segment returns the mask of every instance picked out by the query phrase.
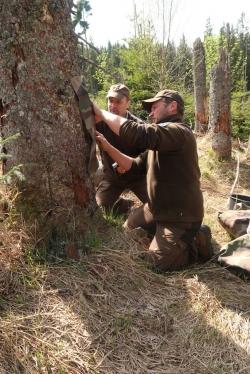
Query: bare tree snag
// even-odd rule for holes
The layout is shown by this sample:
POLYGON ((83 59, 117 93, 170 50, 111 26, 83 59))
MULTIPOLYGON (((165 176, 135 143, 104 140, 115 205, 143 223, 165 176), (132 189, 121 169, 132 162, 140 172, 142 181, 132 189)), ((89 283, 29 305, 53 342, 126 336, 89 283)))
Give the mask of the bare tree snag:
POLYGON ((193 65, 194 87, 195 109, 195 131, 202 134, 206 133, 208 129, 208 98, 206 84, 206 71, 205 56, 205 52, 203 44, 198 37, 193 44, 193 65))
POLYGON ((78 104, 75 94, 70 84, 70 80, 73 76, 81 75, 79 59, 77 49, 77 39, 74 33, 70 15, 72 2, 67 0, 58 1, 48 0, 29 1, 25 0, 2 0, 0 7, 0 89, 1 128, 2 136, 7 137, 14 134, 19 133, 20 137, 14 142, 7 144, 8 153, 12 155, 12 159, 6 163, 6 171, 14 165, 23 164, 23 170, 26 180, 20 187, 22 192, 21 196, 25 202, 39 214, 49 210, 65 212, 66 221, 68 212, 75 208, 81 212, 93 212, 96 206, 94 196, 94 191, 87 168, 90 146, 83 123, 80 116, 78 104))
POLYGON ((210 123, 212 134, 212 147, 218 157, 227 159, 231 159, 231 150, 232 146, 231 141, 231 124, 230 101, 230 74, 228 60, 226 52, 223 50, 221 50, 218 64, 213 67, 211 72, 210 95, 210 123))

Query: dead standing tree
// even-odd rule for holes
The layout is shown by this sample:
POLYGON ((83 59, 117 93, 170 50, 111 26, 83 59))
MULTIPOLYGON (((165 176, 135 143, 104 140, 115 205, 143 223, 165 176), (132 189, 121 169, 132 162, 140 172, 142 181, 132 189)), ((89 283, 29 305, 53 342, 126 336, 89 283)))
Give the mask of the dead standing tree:
POLYGON ((221 50, 218 64, 213 67, 211 72, 210 93, 210 112, 209 116, 212 135, 212 147, 219 158, 230 159, 231 157, 231 150, 232 146, 231 141, 231 125, 230 102, 230 74, 227 53, 223 50, 221 50))
POLYGON ((205 56, 205 52, 203 44, 198 37, 193 44, 193 67, 194 87, 195 109, 195 131, 202 134, 206 133, 208 129, 208 97, 206 83, 206 71, 205 56))
POLYGON ((18 132, 21 136, 14 142, 7 144, 7 152, 12 155, 12 159, 6 163, 5 170, 9 170, 14 165, 23 164, 23 173, 26 179, 21 188, 22 204, 27 213, 37 216, 52 212, 53 219, 60 216, 63 223, 70 222, 70 214, 74 211, 83 217, 86 213, 93 212, 95 208, 94 192, 87 168, 90 151, 90 144, 85 125, 81 120, 78 103, 70 83, 70 79, 81 74, 77 50, 77 41, 74 33, 70 15, 72 2, 67 0, 58 1, 50 0, 29 1, 25 0, 2 0, 0 6, 0 96, 1 128, 2 136, 7 137, 18 132))

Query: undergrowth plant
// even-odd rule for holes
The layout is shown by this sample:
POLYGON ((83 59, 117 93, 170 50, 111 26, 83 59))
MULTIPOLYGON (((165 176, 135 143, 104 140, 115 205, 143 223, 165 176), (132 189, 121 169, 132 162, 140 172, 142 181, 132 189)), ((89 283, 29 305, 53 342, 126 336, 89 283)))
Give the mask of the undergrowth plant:
POLYGON ((123 225, 125 220, 123 215, 116 214, 116 213, 111 210, 112 211, 105 212, 104 215, 104 219, 105 219, 107 223, 120 229, 121 229, 123 225))
MULTIPOLYGON (((12 183, 14 178, 19 179, 17 180, 24 181, 25 179, 25 175, 21 172, 22 164, 21 164, 13 166, 7 173, 1 175, 0 178, 0 182, 9 185, 12 183)), ((19 133, 16 134, 8 137, 4 139, 4 138, 0 137, 0 146, 1 150, 0 155, 0 160, 3 166, 6 161, 12 157, 12 155, 8 154, 6 151, 5 145, 10 142, 14 141, 20 137, 19 133)))

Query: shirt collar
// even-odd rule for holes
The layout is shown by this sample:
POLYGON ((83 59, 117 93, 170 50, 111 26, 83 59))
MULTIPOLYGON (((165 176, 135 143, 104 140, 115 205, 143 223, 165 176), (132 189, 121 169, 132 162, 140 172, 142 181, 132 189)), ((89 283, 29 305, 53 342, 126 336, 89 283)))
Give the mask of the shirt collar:
POLYGON ((171 115, 167 117, 166 117, 162 120, 157 123, 158 124, 166 123, 167 122, 182 122, 182 120, 183 120, 181 115, 179 114, 173 114, 175 115, 171 115))

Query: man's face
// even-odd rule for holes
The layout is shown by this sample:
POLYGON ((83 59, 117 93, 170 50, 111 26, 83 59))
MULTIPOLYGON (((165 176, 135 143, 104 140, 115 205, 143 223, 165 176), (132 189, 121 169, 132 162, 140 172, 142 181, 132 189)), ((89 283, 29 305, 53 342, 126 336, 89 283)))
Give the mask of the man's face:
POLYGON ((124 117, 126 116, 126 113, 129 107, 130 101, 126 96, 124 96, 120 99, 111 97, 108 98, 108 111, 109 111, 114 114, 124 117))
POLYGON ((151 110, 149 116, 151 119, 153 123, 158 123, 165 119, 165 118, 169 116, 177 113, 177 103, 174 101, 167 102, 160 100, 155 102, 154 102, 151 108, 151 110))

